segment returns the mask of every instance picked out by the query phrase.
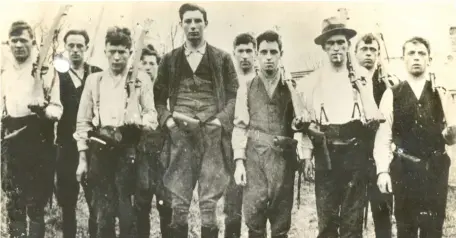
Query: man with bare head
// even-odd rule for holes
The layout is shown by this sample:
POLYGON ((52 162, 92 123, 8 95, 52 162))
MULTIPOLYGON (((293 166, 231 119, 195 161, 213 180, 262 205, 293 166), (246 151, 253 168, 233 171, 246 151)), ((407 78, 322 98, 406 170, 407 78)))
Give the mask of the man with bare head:
POLYGON ((394 87, 385 91, 379 107, 386 118, 386 122, 381 124, 376 136, 374 152, 378 178, 377 184, 381 192, 387 194, 393 193, 395 201, 395 216, 397 223, 397 238, 418 237, 418 230, 421 237, 442 237, 442 229, 445 217, 448 187, 448 177, 450 160, 445 151, 445 140, 442 134, 444 127, 444 116, 441 101, 431 82, 432 76, 428 70, 431 59, 431 50, 429 42, 421 37, 413 37, 405 42, 403 46, 403 56, 407 74, 404 80, 394 87), (392 151, 392 142, 396 146, 392 151))
POLYGON ((217 201, 221 198, 230 180, 229 162, 232 158, 232 151, 230 141, 238 82, 236 73, 233 63, 229 54, 206 43, 204 32, 208 24, 207 13, 202 7, 192 4, 183 4, 179 10, 180 24, 184 32, 186 40, 184 45, 166 54, 160 64, 154 90, 159 122, 161 126, 169 135, 165 142, 164 152, 168 155, 163 157, 163 165, 167 168, 163 180, 172 197, 172 206, 173 212, 172 219, 173 237, 188 237, 188 214, 193 195, 193 191, 198 181, 199 204, 202 224, 201 237, 205 238, 218 237, 216 210, 217 201), (166 104, 169 98, 169 108, 166 104))
POLYGON ((44 214, 44 208, 52 194, 55 162, 54 133, 54 124, 62 115, 62 105, 60 101, 59 83, 58 76, 52 71, 45 73, 45 68, 40 69, 42 75, 36 76, 36 71, 35 59, 32 53, 36 43, 34 37, 32 29, 26 22, 20 21, 12 23, 9 32, 9 45, 15 61, 3 70, 1 77, 2 135, 2 151, 7 153, 2 153, 2 189, 7 198, 6 203, 8 218, 9 237, 23 237, 44 238, 45 231, 44 214), (33 102, 38 100, 45 101, 44 106, 32 107, 33 102), (42 98, 34 98, 36 91, 46 92, 42 98), (36 83, 35 80, 39 80, 44 83, 36 83), (27 233, 27 215, 29 220, 27 233))

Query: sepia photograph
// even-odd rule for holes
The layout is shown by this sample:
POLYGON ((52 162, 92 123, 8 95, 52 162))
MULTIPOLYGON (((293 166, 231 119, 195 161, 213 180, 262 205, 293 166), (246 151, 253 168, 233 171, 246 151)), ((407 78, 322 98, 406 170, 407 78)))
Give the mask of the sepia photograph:
POLYGON ((456 1, 97 1, 0 1, 0 64, 1 146, 0 237, 17 238, 391 238, 429 238, 456 237, 456 95, 456 1))

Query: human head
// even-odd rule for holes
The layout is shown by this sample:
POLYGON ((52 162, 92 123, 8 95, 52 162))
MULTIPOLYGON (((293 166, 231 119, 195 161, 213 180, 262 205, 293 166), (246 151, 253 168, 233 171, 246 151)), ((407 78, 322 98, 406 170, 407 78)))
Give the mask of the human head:
POLYGON ((272 74, 278 70, 279 64, 281 58, 283 53, 282 48, 282 42, 280 38, 279 34, 273 31, 265 31, 258 36, 256 40, 258 45, 257 46, 257 50, 258 60, 260 65, 260 69, 267 74, 272 74))
POLYGON ((26 61, 31 55, 32 48, 36 43, 34 37, 33 31, 29 24, 23 21, 17 21, 13 22, 10 28, 8 36, 9 38, 8 43, 10 47, 12 53, 14 57, 18 63, 22 63, 26 61))
POLYGON ((193 4, 187 3, 182 5, 179 9, 180 25, 184 32, 186 39, 193 44, 197 45, 204 40, 204 31, 208 24, 207 15, 206 11, 200 6, 193 4))
POLYGON ((88 34, 86 30, 82 30, 72 29, 67 32, 64 36, 63 41, 64 39, 65 48, 69 55, 71 61, 73 65, 81 65, 83 61, 84 57, 84 53, 86 52, 88 48, 89 38, 88 34))
POLYGON ((131 37, 131 33, 129 29, 125 28, 115 27, 111 27, 107 32, 105 39, 105 53, 108 59, 109 65, 114 74, 118 74, 122 73, 125 69, 127 65, 128 60, 132 52, 131 51, 132 42, 131 37))
POLYGON ((358 40, 355 47, 355 51, 356 57, 360 65, 369 70, 371 70, 374 68, 378 58, 380 55, 380 45, 378 40, 372 33, 368 33, 358 40))
POLYGON ((160 58, 154 47, 151 45, 147 45, 146 47, 142 49, 141 58, 140 56, 141 63, 140 68, 146 72, 151 78, 153 81, 156 77, 158 67, 158 65, 160 62, 160 58))
POLYGON ((406 67, 408 73, 415 77, 419 77, 425 72, 427 68, 430 63, 431 59, 430 55, 431 51, 429 42, 425 39, 421 37, 415 36, 405 42, 402 47, 403 51, 403 56, 406 67))
POLYGON ((254 66, 254 61, 256 49, 257 45, 256 40, 251 34, 247 33, 242 33, 237 36, 234 40, 233 45, 234 50, 233 53, 237 62, 239 69, 243 70, 244 72, 248 72, 252 70, 254 66))

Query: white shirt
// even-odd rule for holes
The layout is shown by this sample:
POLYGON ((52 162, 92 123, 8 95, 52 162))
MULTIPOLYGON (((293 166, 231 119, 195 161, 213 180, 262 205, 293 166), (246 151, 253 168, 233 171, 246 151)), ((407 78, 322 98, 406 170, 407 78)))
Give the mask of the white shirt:
POLYGON ((73 69, 69 71, 70 77, 75 87, 75 88, 79 88, 82 84, 82 82, 81 80, 84 76, 84 69, 82 66, 79 70, 73 69))
MULTIPOLYGON (((392 134, 392 128, 394 115, 393 114, 393 93, 391 89, 387 89, 383 95, 380 105, 380 110, 384 116, 386 120, 385 122, 380 124, 379 128, 376 134, 374 149, 373 153, 376 164, 377 170, 377 174, 384 172, 389 172, 389 167, 391 162, 393 158, 393 152, 394 148, 392 134)), ((427 78, 424 77, 419 79, 414 79, 408 78, 406 79, 413 91, 417 99, 420 98, 426 82, 427 78)))
MULTIPOLYGON (((2 108, 3 112, 12 117, 22 117, 34 114, 29 110, 28 105, 34 100, 33 96, 35 80, 31 74, 33 67, 33 61, 31 56, 27 61, 21 64, 10 64, 6 65, 1 76, 1 94, 2 108)), ((50 88, 54 76, 55 77, 50 95, 50 101, 48 106, 46 107, 45 112, 48 117, 53 117, 60 118, 63 112, 63 107, 60 100, 60 85, 57 73, 51 67, 43 78, 43 84, 45 88, 50 88)))
POLYGON ((193 71, 194 73, 197 69, 197 68, 201 61, 204 54, 205 54, 207 46, 207 44, 205 41, 204 44, 198 48, 192 48, 191 46, 187 46, 187 44, 184 44, 184 46, 186 58, 189 64, 193 71))

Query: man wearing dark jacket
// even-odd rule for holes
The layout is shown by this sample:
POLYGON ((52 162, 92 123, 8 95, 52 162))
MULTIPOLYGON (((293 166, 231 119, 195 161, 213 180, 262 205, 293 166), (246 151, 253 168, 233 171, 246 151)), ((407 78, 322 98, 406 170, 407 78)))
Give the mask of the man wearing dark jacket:
POLYGON ((187 40, 184 45, 165 55, 159 67, 157 81, 154 86, 155 100, 160 126, 169 133, 165 143, 163 162, 167 169, 163 178, 164 184, 171 194, 173 211, 172 220, 173 237, 187 237, 188 229, 188 214, 194 188, 198 181, 199 204, 201 212, 201 220, 202 226, 201 237, 218 237, 218 230, 216 216, 216 206, 230 180, 229 170, 227 164, 232 158, 231 135, 236 94, 238 83, 234 65, 229 54, 210 45, 204 40, 204 31, 208 23, 206 11, 201 7, 191 4, 184 4, 179 8, 180 24, 184 31, 187 40), (170 109, 166 108, 168 98, 170 109))
MULTIPOLYGON (((60 86, 60 96, 63 107, 63 113, 61 119, 58 124, 57 133, 58 153, 56 171, 57 175, 56 196, 58 203, 62 207, 63 233, 63 238, 72 238, 76 237, 76 215, 75 211, 78 199, 79 189, 79 185, 75 175, 78 164, 79 153, 77 149, 76 142, 73 138, 73 134, 76 128, 76 120, 79 103, 86 79, 89 74, 101 71, 98 67, 87 64, 84 60, 84 53, 88 50, 89 36, 85 30, 69 30, 64 37, 65 48, 68 53, 71 67, 68 72, 59 72, 60 86)), ((80 185, 82 185, 89 210, 89 221, 88 228, 90 237, 94 238, 96 229, 96 218, 94 217, 93 208, 90 202, 91 198, 91 193, 86 180, 80 185)))

